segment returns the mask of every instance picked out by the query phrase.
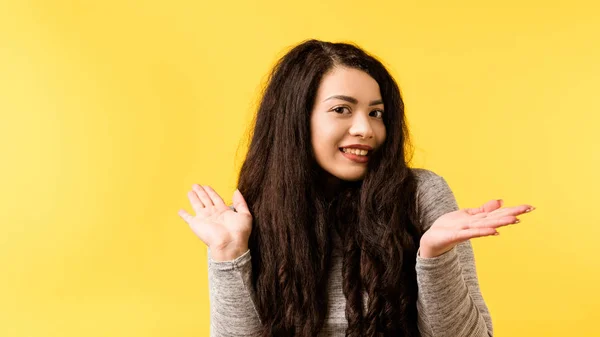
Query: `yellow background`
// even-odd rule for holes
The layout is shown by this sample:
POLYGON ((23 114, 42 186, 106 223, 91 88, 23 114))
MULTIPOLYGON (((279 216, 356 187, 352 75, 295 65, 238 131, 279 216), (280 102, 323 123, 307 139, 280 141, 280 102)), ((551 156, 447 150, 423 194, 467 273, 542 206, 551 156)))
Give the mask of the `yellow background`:
POLYGON ((499 237, 474 240, 481 287, 495 323, 496 336, 599 336, 600 262, 598 258, 600 171, 600 102, 600 14, 593 1, 352 1, 239 1, 228 2, 178 1, 5 1, 0 2, 0 336, 208 336, 208 297, 205 248, 176 213, 180 207, 191 211, 185 194, 193 183, 210 184, 230 201, 244 147, 240 143, 253 113, 258 91, 271 65, 290 46, 311 37, 334 41, 354 41, 381 58, 395 75, 403 91, 416 148, 414 165, 431 169, 446 177, 462 207, 476 206, 492 198, 504 198, 507 204, 530 203, 539 208, 516 226, 504 229, 499 237))

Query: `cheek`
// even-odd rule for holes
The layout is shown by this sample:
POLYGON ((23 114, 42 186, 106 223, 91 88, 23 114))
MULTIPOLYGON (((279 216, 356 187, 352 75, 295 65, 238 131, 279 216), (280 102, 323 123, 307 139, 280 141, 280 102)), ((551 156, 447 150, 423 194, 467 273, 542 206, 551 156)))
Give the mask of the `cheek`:
POLYGON ((323 123, 319 125, 312 128, 311 135, 312 145, 316 152, 318 152, 322 155, 331 155, 336 148, 339 144, 340 138, 338 130, 329 123, 323 123))

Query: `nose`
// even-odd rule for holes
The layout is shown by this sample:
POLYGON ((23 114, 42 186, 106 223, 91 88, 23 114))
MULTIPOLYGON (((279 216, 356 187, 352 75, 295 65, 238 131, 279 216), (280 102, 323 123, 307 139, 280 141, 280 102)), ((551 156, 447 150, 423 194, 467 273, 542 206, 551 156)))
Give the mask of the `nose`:
POLYGON ((371 122, 367 116, 362 116, 362 114, 357 114, 353 119, 352 124, 349 130, 349 135, 359 137, 366 139, 373 138, 373 130, 371 126, 371 122))

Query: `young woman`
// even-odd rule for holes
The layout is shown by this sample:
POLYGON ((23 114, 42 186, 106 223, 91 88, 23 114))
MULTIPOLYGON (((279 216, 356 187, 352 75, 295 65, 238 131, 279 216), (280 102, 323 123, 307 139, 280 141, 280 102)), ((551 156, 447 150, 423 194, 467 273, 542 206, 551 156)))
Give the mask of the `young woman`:
POLYGON ((379 61, 354 45, 310 40, 296 46, 280 60, 273 70, 257 113, 252 140, 233 197, 233 207, 228 207, 211 187, 194 185, 188 196, 196 216, 181 210, 180 215, 209 249, 209 275, 211 307, 211 336, 492 336, 492 321, 479 289, 470 239, 498 234, 496 228, 520 222, 516 217, 532 210, 530 205, 503 208, 501 200, 493 200, 478 208, 458 209, 454 196, 443 178, 430 171, 408 167, 409 142, 402 99, 397 84, 379 61))

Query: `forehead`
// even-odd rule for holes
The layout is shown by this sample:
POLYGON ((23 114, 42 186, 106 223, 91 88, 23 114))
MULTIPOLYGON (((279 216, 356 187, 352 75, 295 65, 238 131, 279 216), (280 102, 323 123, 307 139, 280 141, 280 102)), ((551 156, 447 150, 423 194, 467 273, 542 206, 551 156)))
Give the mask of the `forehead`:
POLYGON ((332 95, 346 95, 351 96, 361 101, 371 101, 377 99, 381 99, 380 89, 378 83, 369 75, 365 72, 357 69, 344 67, 336 67, 326 73, 321 81, 317 94, 318 103, 332 95))

